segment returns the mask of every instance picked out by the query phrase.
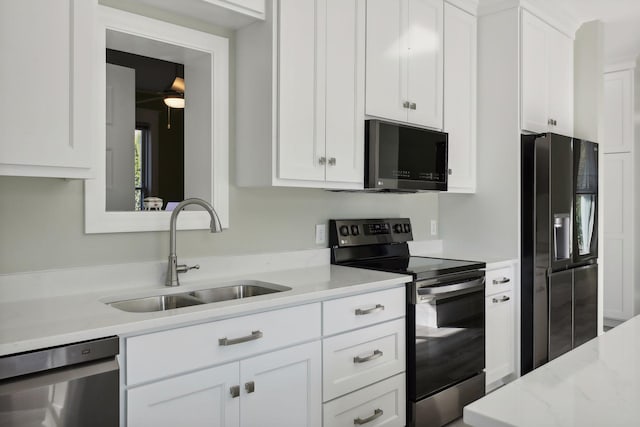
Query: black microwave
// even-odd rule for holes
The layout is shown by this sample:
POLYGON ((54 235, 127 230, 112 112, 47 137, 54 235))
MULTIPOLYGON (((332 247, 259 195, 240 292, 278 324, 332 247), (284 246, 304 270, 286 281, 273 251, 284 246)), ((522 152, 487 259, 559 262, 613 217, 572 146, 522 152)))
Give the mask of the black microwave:
POLYGON ((448 178, 448 134, 443 132, 378 120, 365 120, 365 187, 370 189, 413 192, 423 190, 446 191, 448 178))

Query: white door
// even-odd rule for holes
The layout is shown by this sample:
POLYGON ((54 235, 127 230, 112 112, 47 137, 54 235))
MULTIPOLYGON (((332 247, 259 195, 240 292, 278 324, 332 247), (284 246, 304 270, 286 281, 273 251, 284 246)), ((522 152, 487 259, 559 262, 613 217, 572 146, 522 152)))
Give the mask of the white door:
POLYGON ((604 266, 604 317, 617 320, 627 320, 635 315, 634 308, 635 288, 633 274, 634 263, 633 254, 633 222, 634 200, 633 167, 633 157, 632 153, 603 154, 603 164, 601 168, 603 175, 602 203, 606 220, 603 225, 604 237, 603 252, 604 266))
POLYGON ((604 74, 604 115, 605 119, 604 134, 604 140, 599 144, 604 153, 618 152, 626 152, 630 151, 633 144, 633 105, 634 87, 633 82, 634 74, 634 70, 623 70, 604 74))
POLYGON ((279 4, 278 41, 278 140, 278 179, 324 180, 325 167, 319 158, 324 157, 324 81, 323 66, 318 60, 324 61, 324 40, 320 35, 325 33, 321 27, 324 14, 324 1, 281 0, 279 4))
POLYGON ((281 427, 319 427, 321 423, 321 342, 316 341, 240 361, 242 406, 241 411, 241 426, 248 427, 276 426, 281 427))
POLYGON ((127 390, 127 426, 132 427, 142 427, 146 426, 161 427, 187 426, 192 427, 237 427, 239 423, 240 397, 232 395, 231 388, 239 385, 239 362, 229 364, 184 375, 127 390))
POLYGON ((442 129, 443 91, 443 2, 439 0, 408 0, 408 23, 407 34, 409 49, 407 56, 407 89, 409 105, 407 122, 438 129, 442 129))
POLYGON ((573 136, 573 102, 574 98, 573 93, 573 76, 574 72, 573 61, 574 56, 573 51, 573 39, 550 27, 548 33, 549 60, 548 61, 548 111, 549 119, 553 120, 553 125, 548 129, 552 132, 568 136, 573 136))
POLYGON ((326 154, 327 160, 326 181, 362 183, 364 174, 364 76, 365 54, 365 2, 361 0, 350 1, 338 0, 326 0, 326 84, 326 154))
POLYGON ((135 96, 135 69, 112 64, 106 64, 106 155, 106 211, 133 211, 135 207, 134 139, 136 111, 135 96))
POLYGON ((548 128, 548 114, 547 110, 548 102, 547 92, 548 88, 548 52, 547 33, 549 29, 548 25, 530 13, 523 10, 522 17, 521 38, 522 36, 521 51, 521 99, 522 129, 531 132, 546 132, 548 128))
POLYGON ((489 384, 515 371, 515 334, 514 330, 515 322, 513 294, 512 291, 495 294, 485 298, 486 320, 486 383, 489 384))
POLYGON ((444 88, 444 129, 448 134, 448 162, 450 174, 448 178, 448 192, 474 192, 476 184, 476 63, 477 42, 476 31, 477 24, 476 17, 454 6, 444 3, 444 67, 445 71, 444 88))
POLYGON ((0 105, 0 127, 2 134, 0 141, 0 174, 36 176, 90 177, 91 154, 90 149, 94 135, 90 133, 93 108, 91 104, 91 38, 87 36, 94 30, 85 21, 93 22, 93 2, 62 0, 33 0, 26 2, 0 1, 0 50, 2 57, 0 68, 3 101, 0 105), (55 168, 69 168, 65 172, 55 168), (29 167, 44 167, 37 170, 29 167))
POLYGON ((406 59, 408 48, 408 36, 406 32, 408 0, 367 0, 366 21, 366 114, 373 116, 401 121, 407 121, 408 105, 406 82, 406 59))

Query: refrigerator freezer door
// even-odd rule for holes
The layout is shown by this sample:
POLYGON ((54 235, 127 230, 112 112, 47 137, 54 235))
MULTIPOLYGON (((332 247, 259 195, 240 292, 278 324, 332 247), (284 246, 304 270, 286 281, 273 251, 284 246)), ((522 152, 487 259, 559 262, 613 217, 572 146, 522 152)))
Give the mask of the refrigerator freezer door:
POLYGON ((560 272, 548 275, 549 299, 549 338, 548 359, 551 360, 571 350, 573 345, 573 269, 560 272))
POLYGON ((597 277, 598 265, 595 264, 577 268, 573 270, 574 274, 574 347, 578 346, 597 336, 597 308, 598 292, 597 277))

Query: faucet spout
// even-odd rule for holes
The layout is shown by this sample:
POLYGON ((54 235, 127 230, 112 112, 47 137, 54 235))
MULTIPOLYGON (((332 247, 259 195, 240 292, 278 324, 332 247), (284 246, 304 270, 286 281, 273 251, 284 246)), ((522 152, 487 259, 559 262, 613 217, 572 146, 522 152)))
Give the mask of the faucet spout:
POLYGON ((178 273, 181 272, 187 271, 188 268, 183 270, 177 265, 176 242, 176 230, 177 218, 180 212, 188 205, 194 204, 203 207, 209 214, 211 218, 210 225, 210 229, 211 233, 215 233, 222 232, 222 228, 220 220, 215 210, 211 204, 200 198, 190 198, 179 203, 173 210, 170 220, 170 244, 167 273, 165 284, 167 286, 179 286, 179 282, 178 273))

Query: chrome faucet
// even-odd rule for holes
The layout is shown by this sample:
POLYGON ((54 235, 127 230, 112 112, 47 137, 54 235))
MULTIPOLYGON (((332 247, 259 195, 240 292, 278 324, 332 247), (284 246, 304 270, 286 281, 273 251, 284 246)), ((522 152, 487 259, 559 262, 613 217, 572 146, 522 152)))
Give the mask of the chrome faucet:
POLYGON ((184 264, 178 265, 176 251, 176 224, 178 215, 182 209, 188 205, 195 204, 204 208, 209 214, 211 218, 210 227, 211 233, 215 233, 222 232, 222 227, 219 218, 212 205, 204 200, 197 198, 190 198, 181 202, 173 209, 170 221, 170 251, 168 259, 168 265, 165 286, 179 286, 179 282, 178 273, 183 273, 193 269, 200 269, 199 265, 189 266, 184 264))

